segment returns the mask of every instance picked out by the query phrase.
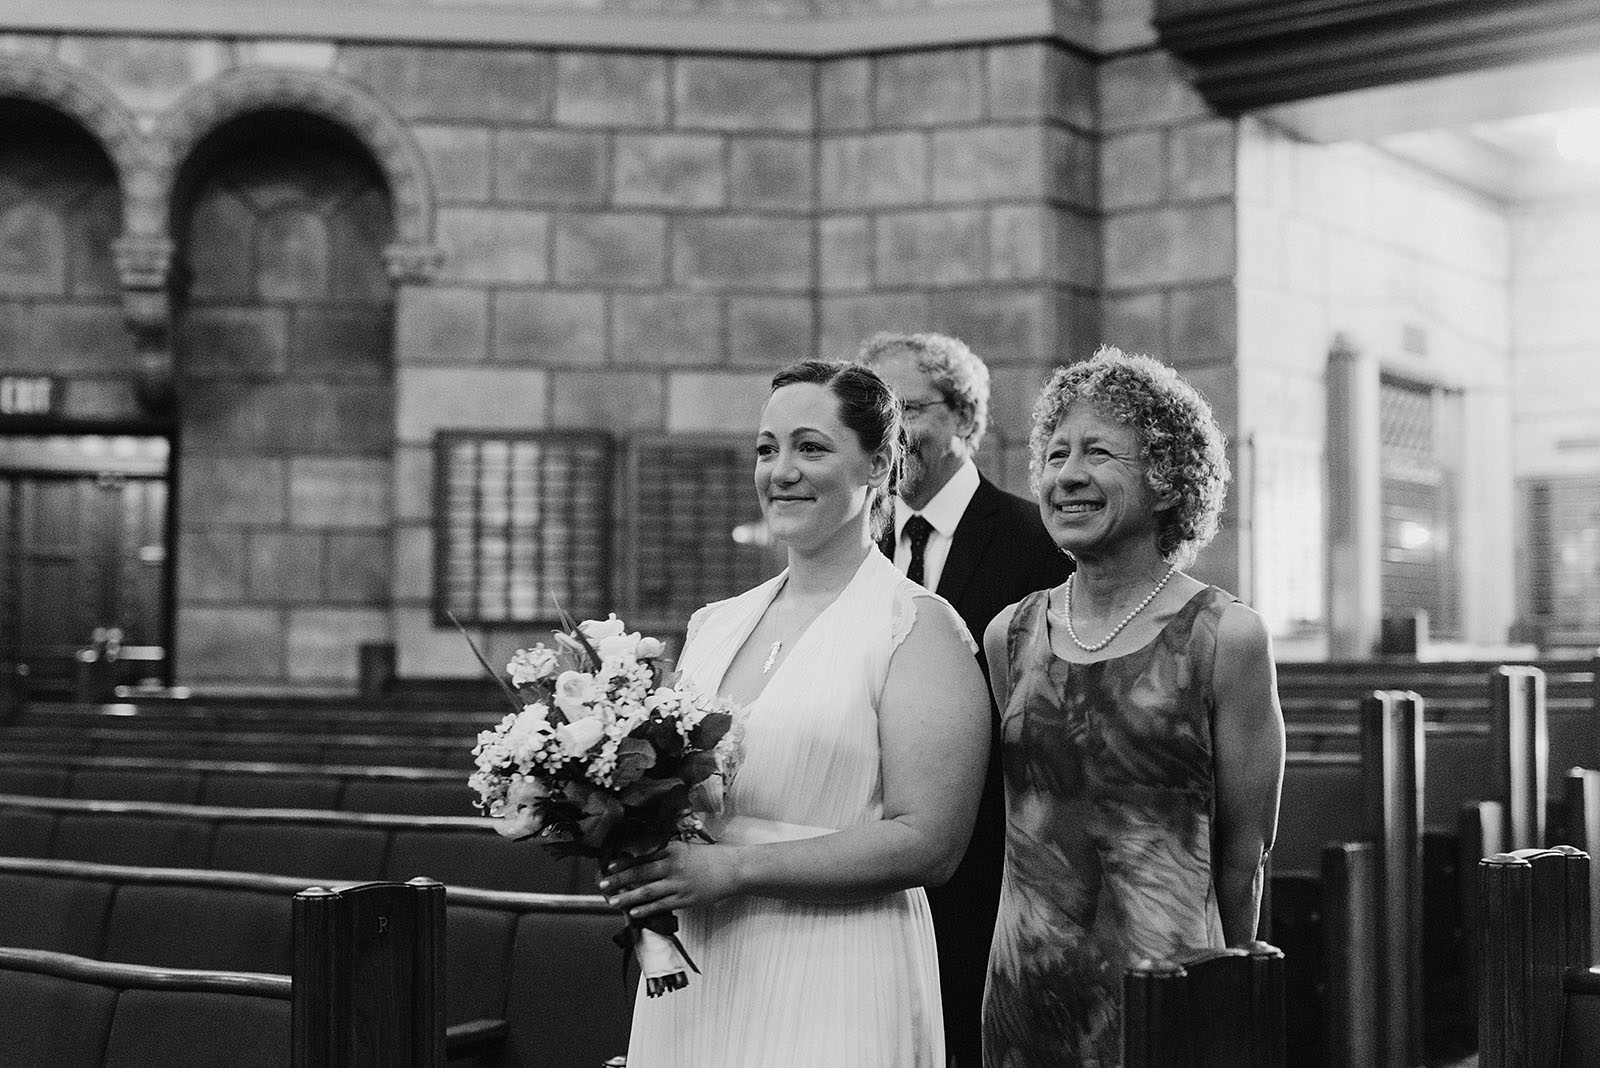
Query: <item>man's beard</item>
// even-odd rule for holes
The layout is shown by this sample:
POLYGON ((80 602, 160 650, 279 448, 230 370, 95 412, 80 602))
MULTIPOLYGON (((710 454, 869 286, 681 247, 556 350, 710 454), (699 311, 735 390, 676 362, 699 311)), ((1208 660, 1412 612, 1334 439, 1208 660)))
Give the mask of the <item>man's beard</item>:
POLYGON ((914 441, 909 443, 903 456, 896 493, 903 498, 917 496, 924 487, 930 473, 930 467, 923 457, 923 443, 914 441))

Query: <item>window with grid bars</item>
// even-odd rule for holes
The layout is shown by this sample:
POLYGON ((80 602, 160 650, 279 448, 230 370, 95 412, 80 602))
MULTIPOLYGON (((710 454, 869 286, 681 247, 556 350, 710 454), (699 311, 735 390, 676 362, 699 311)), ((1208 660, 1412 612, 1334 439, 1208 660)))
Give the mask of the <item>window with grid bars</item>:
POLYGON ((1542 627, 1549 644, 1593 646, 1600 638, 1600 476, 1581 475, 1565 477, 1527 479, 1521 484, 1522 514, 1526 517, 1523 535, 1521 596, 1524 616, 1542 627))
POLYGON ((625 594, 642 622, 664 626, 681 626, 696 608, 759 584, 782 568, 782 556, 770 547, 752 482, 753 453, 749 439, 676 436, 632 439, 626 453, 628 499, 633 523, 628 554, 631 583, 625 594))
POLYGON ((463 623, 546 623, 558 621, 563 610, 578 617, 602 612, 611 602, 611 442, 605 434, 528 432, 522 434, 443 432, 436 437, 436 551, 435 604, 441 623, 447 611, 463 623))
POLYGON ((1433 386, 1384 376, 1379 395, 1381 489, 1383 524, 1382 602, 1385 615, 1403 616, 1419 610, 1428 613, 1431 634, 1437 637, 1456 637, 1459 629, 1459 589, 1456 541, 1457 419, 1459 395, 1433 386))
POLYGON ((436 614, 443 623, 447 611, 466 624, 546 625, 558 622, 561 609, 578 618, 615 612, 634 626, 657 632, 680 630, 696 608, 754 586, 782 568, 782 555, 769 545, 752 484, 750 441, 719 436, 647 435, 625 438, 567 432, 481 433, 440 433, 436 442, 436 614))

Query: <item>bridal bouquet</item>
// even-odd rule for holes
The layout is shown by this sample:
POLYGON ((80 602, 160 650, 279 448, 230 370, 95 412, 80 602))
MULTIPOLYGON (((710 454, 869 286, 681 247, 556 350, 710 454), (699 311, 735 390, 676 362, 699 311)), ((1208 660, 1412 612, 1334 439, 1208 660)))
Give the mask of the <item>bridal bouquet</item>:
MULTIPOLYGON (((731 776, 737 752, 732 704, 700 697, 667 675, 662 641, 632 632, 613 614, 603 621, 588 620, 553 633, 555 645, 518 650, 507 667, 510 684, 496 676, 515 707, 495 728, 479 733, 475 747, 476 769, 468 780, 479 796, 478 807, 497 821, 497 831, 511 839, 536 838, 556 855, 596 857, 603 866, 618 859, 652 854, 674 839, 710 841, 698 814, 719 807, 723 783, 731 776)), ((698 970, 676 937, 677 918, 667 914, 631 923, 617 939, 636 953, 651 997, 687 986, 687 969, 698 970)))

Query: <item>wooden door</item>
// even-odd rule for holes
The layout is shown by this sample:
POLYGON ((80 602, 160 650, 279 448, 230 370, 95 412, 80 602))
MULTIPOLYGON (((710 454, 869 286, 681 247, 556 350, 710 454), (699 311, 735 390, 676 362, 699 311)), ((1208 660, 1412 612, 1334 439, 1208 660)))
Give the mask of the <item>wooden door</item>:
MULTIPOLYGON (((94 451, 70 461, 63 458, 54 471, 42 466, 36 448, 27 467, 0 470, 0 647, 0 657, 25 666, 30 692, 56 692, 71 686, 76 651, 87 645, 96 627, 119 627, 124 646, 166 648, 168 641, 169 599, 167 575, 167 487, 164 450, 159 471, 149 463, 118 463, 114 457, 100 457, 102 470, 88 470, 94 451)), ((151 674, 166 678, 165 662, 151 674)))

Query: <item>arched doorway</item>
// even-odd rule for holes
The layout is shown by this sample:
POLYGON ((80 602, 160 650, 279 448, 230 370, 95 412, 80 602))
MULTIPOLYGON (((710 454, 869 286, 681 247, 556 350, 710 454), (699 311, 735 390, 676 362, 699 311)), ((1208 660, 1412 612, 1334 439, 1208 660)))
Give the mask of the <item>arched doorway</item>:
POLYGON ((354 680, 359 642, 385 637, 390 589, 393 292, 382 255, 395 231, 390 197, 381 169, 351 134, 323 118, 288 110, 263 110, 235 118, 202 139, 179 172, 173 198, 175 349, 181 414, 179 602, 185 681, 251 684, 339 685, 354 680))

